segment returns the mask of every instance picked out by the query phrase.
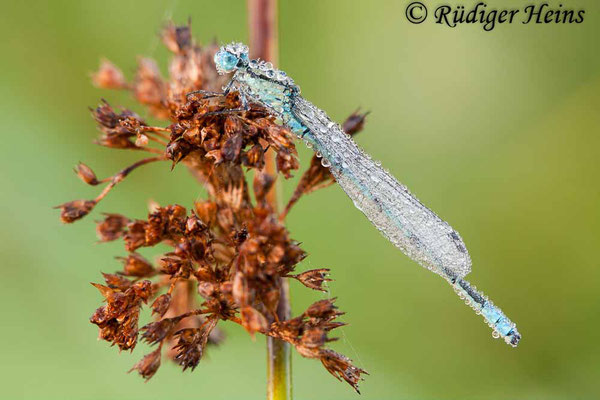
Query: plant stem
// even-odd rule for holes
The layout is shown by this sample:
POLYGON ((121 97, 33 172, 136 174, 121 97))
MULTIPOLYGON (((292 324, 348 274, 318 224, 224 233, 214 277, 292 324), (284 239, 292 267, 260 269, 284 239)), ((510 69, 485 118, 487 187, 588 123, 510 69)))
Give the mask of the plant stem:
MULTIPOLYGON (((259 58, 268 61, 277 66, 278 59, 277 20, 277 0, 247 0, 249 33, 250 56, 252 59, 259 58)), ((269 150, 265 155, 266 159, 266 172, 276 178, 277 173, 273 150, 269 150)), ((280 185, 276 183, 273 190, 267 194, 267 199, 271 205, 276 211, 279 204, 278 194, 280 185)))
MULTIPOLYGON (((291 359, 290 344, 279 339, 267 337, 267 400, 292 400, 291 379, 291 359)), ((289 319, 290 315, 289 298, 289 288, 287 284, 287 280, 282 279, 280 298, 277 312, 279 320, 289 319)))
MULTIPOLYGON (((247 0, 249 33, 250 57, 269 61, 276 65, 278 49, 277 33, 278 29, 277 22, 277 0, 247 0)), ((267 336, 267 400, 292 400, 291 383, 291 356, 289 343, 267 336)), ((282 320, 290 319, 289 287, 286 279, 280 279, 280 297, 277 312, 277 319, 282 320)), ((277 176, 276 164, 273 149, 265 153, 265 171, 273 177, 277 176)), ((273 189, 267 195, 267 199, 275 212, 279 209, 278 198, 279 186, 276 182, 273 189)))

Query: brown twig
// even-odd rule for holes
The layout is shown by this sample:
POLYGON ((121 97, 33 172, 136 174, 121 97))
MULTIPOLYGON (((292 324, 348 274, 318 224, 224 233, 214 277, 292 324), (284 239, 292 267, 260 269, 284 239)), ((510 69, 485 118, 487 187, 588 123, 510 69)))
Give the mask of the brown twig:
POLYGON ((166 160, 165 156, 160 156, 156 157, 152 157, 141 160, 125 168, 110 178, 110 182, 98 196, 94 200, 96 204, 105 197, 112 189, 115 186, 120 182, 130 173, 137 168, 143 165, 153 162, 158 161, 162 161, 166 160))
MULTIPOLYGON (((277 66, 278 43, 277 36, 277 0, 247 0, 249 33, 250 55, 253 59, 258 58, 269 61, 277 66)), ((265 155, 265 162, 266 172, 273 177, 277 176, 276 165, 273 151, 268 151, 265 155)), ((275 187, 267 194, 267 200, 275 210, 278 205, 277 190, 275 187)))

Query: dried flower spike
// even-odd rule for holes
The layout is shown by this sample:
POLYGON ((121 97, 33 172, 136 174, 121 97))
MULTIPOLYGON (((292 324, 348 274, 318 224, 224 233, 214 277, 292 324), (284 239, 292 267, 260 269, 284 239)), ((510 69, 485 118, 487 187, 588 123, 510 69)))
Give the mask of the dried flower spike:
MULTIPOLYGON (((282 279, 295 279, 310 289, 326 291, 329 269, 323 268, 296 273, 295 268, 307 256, 297 241, 293 240, 282 222, 289 208, 304 194, 333 182, 328 170, 314 161, 304 175, 286 210, 279 215, 267 200, 277 176, 264 170, 265 159, 270 152, 275 156, 279 175, 288 177, 299 168, 293 134, 277 123, 267 110, 254 105, 247 111, 232 113, 242 104, 234 91, 224 97, 206 98, 185 95, 196 90, 219 90, 225 79, 216 74, 213 58, 217 50, 216 45, 202 47, 193 40, 190 27, 168 24, 163 31, 162 41, 173 54, 166 79, 153 59, 141 58, 133 81, 127 82, 117 67, 105 60, 92 79, 98 87, 128 90, 153 116, 168 120, 163 126, 150 126, 133 111, 115 109, 105 101, 91 111, 100 133, 98 144, 115 149, 127 149, 150 154, 109 177, 99 180, 90 168, 81 163, 76 167, 76 174, 88 185, 106 185, 94 200, 76 200, 60 205, 62 222, 72 222, 86 215, 135 169, 152 162, 170 160, 172 168, 180 163, 207 189, 207 198, 194 203, 192 212, 178 204, 163 206, 154 203, 146 218, 135 219, 115 213, 105 214, 95 229, 100 242, 122 240, 126 254, 117 258, 124 264, 120 271, 103 274, 103 284, 94 284, 106 302, 91 315, 90 321, 98 326, 100 338, 124 350, 134 350, 139 338, 156 348, 132 367, 146 380, 155 375, 164 356, 186 369, 194 370, 210 346, 224 341, 218 324, 227 321, 243 326, 251 335, 260 334, 283 340, 294 346, 302 356, 319 360, 331 374, 356 388, 365 371, 354 366, 349 359, 327 348, 327 344, 336 339, 328 334, 344 324, 336 319, 342 315, 331 298, 316 302, 294 319, 278 318, 277 310, 281 299, 282 279), (137 252, 144 247, 166 246, 167 250, 152 263, 137 252), (139 318, 145 304, 152 310, 152 321, 139 328, 139 318), (246 168, 254 171, 253 199, 245 172, 246 168)), ((351 134, 363 128, 364 115, 355 113, 346 122, 346 132, 351 134)))

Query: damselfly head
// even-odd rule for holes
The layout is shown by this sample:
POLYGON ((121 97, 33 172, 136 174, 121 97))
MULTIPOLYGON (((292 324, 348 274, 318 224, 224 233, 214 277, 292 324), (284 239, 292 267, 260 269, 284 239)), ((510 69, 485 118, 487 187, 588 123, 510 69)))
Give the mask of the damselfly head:
POLYGON ((214 59, 218 73, 222 75, 228 73, 232 72, 236 69, 247 65, 248 61, 248 47, 241 43, 232 43, 222 47, 215 55, 214 59))

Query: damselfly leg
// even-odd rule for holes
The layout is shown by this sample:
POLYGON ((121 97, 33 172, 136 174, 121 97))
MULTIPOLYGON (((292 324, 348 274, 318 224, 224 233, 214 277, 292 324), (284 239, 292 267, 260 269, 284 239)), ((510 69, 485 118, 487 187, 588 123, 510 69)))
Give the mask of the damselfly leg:
POLYGON ((191 96, 195 96, 196 98, 200 100, 218 97, 223 97, 227 94, 224 92, 219 92, 203 90, 195 90, 197 91, 190 92, 186 94, 186 98, 190 98, 191 96))
MULTIPOLYGON (((205 112, 204 116, 219 115, 237 113, 249 111, 250 109, 246 95, 241 91, 237 92, 241 103, 241 107, 216 111, 205 112)), ((202 100, 220 97, 225 97, 229 92, 231 88, 231 85, 227 85, 224 89, 226 89, 222 92, 219 92, 203 90, 198 90, 185 94, 188 99, 192 96, 200 95, 196 97, 198 100, 202 100)))

